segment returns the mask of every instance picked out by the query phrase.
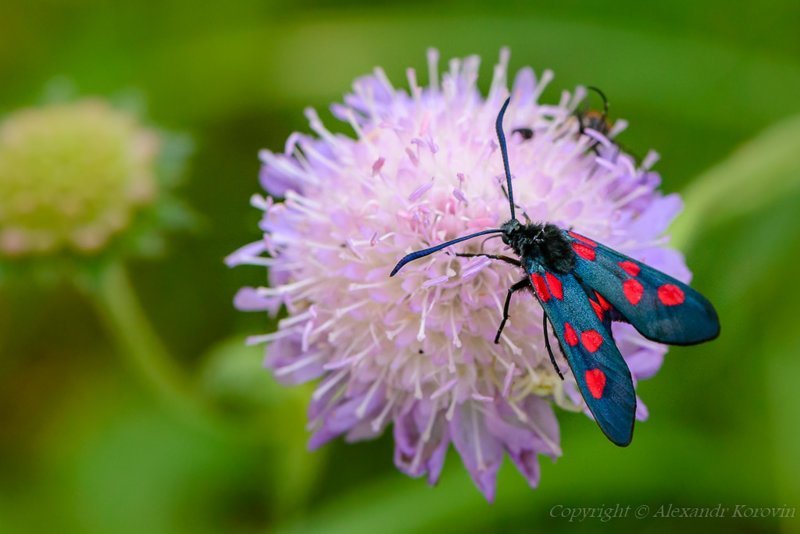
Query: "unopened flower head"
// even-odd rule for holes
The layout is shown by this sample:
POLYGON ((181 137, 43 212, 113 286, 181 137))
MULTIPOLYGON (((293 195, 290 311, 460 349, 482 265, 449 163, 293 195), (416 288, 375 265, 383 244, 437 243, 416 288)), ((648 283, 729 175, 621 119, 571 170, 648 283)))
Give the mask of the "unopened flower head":
POLYGON ((73 103, 25 109, 11 114, 0 125, 0 256, 23 257, 68 251, 80 254, 92 254, 103 248, 114 234, 127 228, 138 209, 153 202, 156 196, 155 159, 160 147, 159 137, 153 132, 141 126, 133 116, 114 109, 102 100, 83 100, 73 103))
MULTIPOLYGON (((618 119, 607 136, 590 130, 581 135, 576 112, 587 92, 563 93, 557 104, 542 103, 540 95, 553 76, 548 70, 537 77, 531 69, 521 69, 508 89, 508 52, 503 50, 485 99, 476 87, 479 58, 452 59, 445 74, 439 75, 436 51, 429 54, 429 83, 422 87, 414 70, 407 71, 408 89, 395 88, 381 69, 355 82, 353 92, 331 111, 354 130, 354 137, 331 133, 312 109, 306 113, 315 136, 296 133, 289 136, 284 154, 263 151, 261 183, 267 193, 285 201, 255 195, 252 203, 263 211, 262 238, 231 255, 228 263, 267 266, 270 287, 244 288, 236 296, 237 307, 247 310, 289 311, 277 330, 250 340, 266 343, 266 365, 286 384, 318 380, 309 411, 312 448, 342 434, 348 440, 369 439, 392 427, 397 468, 412 476, 426 476, 431 484, 438 479, 448 447, 453 444, 480 490, 492 500, 498 467, 506 453, 533 487, 539 483, 538 455, 560 456, 559 428, 553 409, 586 410, 571 375, 560 381, 545 350, 541 310, 532 295, 515 300, 500 344, 493 344, 506 290, 521 274, 511 266, 484 258, 464 258, 442 252, 406 266, 396 278, 388 274, 404 254, 487 228, 496 228, 508 218, 508 204, 502 189, 503 167, 493 125, 505 97, 512 96, 504 124, 508 132, 525 127, 534 135, 509 134, 515 200, 532 219, 572 228, 685 281, 690 276, 679 253, 665 247, 664 231, 681 207, 679 198, 658 193, 659 176, 649 170, 656 158, 652 153, 639 164, 611 140, 625 125, 618 119)), ((635 379, 647 378, 658 370, 666 348, 645 340, 628 325, 614 324, 614 335, 635 379)), ((462 252, 506 253, 500 239, 457 244, 462 252)), ((636 416, 647 417, 642 403, 636 416)))

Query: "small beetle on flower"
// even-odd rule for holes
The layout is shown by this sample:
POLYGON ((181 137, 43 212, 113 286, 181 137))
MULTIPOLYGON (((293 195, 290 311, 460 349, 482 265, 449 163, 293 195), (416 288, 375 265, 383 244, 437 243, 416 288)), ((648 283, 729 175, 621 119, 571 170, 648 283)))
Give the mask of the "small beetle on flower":
MULTIPOLYGON (((453 443, 478 487, 490 501, 494 498, 497 469, 507 453, 533 487, 539 483, 539 453, 555 458, 561 454, 558 424, 552 407, 589 411, 572 374, 559 375, 548 353, 541 309, 529 294, 509 302, 504 330, 497 332, 498 319, 504 315, 503 293, 518 279, 518 267, 488 258, 503 254, 507 246, 495 239, 467 241, 457 251, 432 255, 403 268, 403 276, 388 277, 392 267, 405 254, 502 225, 507 217, 511 186, 518 211, 533 219, 592 238, 683 283, 691 277, 679 253, 666 247, 665 230, 682 207, 678 196, 658 193, 659 176, 650 170, 657 157, 652 152, 639 164, 610 140, 626 125, 617 119, 608 132, 582 132, 575 111, 587 92, 563 93, 557 106, 538 102, 553 74, 546 70, 539 79, 527 67, 518 73, 509 93, 507 86, 508 51, 503 50, 485 100, 476 88, 479 58, 454 59, 440 80, 437 52, 429 52, 429 86, 420 87, 415 71, 408 69, 409 91, 394 88, 382 70, 356 81, 353 92, 331 110, 355 130, 355 139, 329 132, 312 109, 306 112, 316 137, 295 133, 289 137, 284 155, 263 151, 261 183, 269 195, 285 198, 282 202, 256 195, 251 202, 264 213, 261 224, 264 237, 229 256, 228 265, 251 264, 269 268, 269 287, 241 289, 235 304, 245 310, 288 311, 276 332, 253 337, 252 343, 266 343, 266 365, 286 384, 320 379, 309 409, 312 448, 341 435, 351 441, 376 437, 391 424, 395 440, 395 465, 405 473, 437 482, 449 444, 453 443), (494 127, 498 112, 510 96, 505 119, 508 130, 530 131, 533 135, 511 134, 506 155, 514 164, 514 176, 505 171, 494 127)), ((651 377, 660 367, 666 347, 642 337, 629 323, 608 324, 631 378, 630 395, 637 380, 651 377)), ((633 397, 629 417, 647 418, 645 406, 633 397)), ((568 368, 555 350, 555 364, 568 368)))

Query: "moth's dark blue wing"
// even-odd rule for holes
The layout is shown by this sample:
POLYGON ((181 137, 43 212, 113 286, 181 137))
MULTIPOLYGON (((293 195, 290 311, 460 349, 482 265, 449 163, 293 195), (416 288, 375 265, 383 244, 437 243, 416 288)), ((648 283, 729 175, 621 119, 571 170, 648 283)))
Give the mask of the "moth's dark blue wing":
POLYGON ((596 312, 580 282, 571 274, 557 274, 542 270, 531 274, 532 286, 537 297, 555 331, 584 400, 604 434, 614 443, 620 446, 627 446, 632 438, 636 407, 636 397, 630 372, 613 339, 610 328, 610 322, 604 322, 596 312))
POLYGON ((566 232, 577 257, 574 273, 586 287, 590 288, 606 299, 618 314, 637 329, 642 335, 654 341, 677 345, 690 345, 713 339, 718 336, 720 329, 717 313, 709 301, 695 290, 668 275, 574 232, 566 232))

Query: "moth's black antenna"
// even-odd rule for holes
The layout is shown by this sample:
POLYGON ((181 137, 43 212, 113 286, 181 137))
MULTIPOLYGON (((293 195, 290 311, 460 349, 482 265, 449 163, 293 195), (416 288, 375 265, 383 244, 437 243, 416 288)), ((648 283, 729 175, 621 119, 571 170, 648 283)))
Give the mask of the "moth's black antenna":
POLYGON ((515 214, 515 208, 513 196, 513 191, 511 181, 511 176, 506 142, 503 130, 503 118, 510 101, 510 96, 505 101, 496 119, 496 131, 501 151, 506 179, 507 183, 509 203, 510 204, 511 220, 516 219, 515 214))
POLYGON ((605 95, 599 88, 592 86, 588 86, 587 89, 596 92, 600 96, 603 101, 604 107, 603 105, 602 121, 606 120, 608 115, 609 105, 608 101, 605 95))
MULTIPOLYGON (((490 229, 457 238, 423 250, 412 252, 401 259, 391 271, 390 276, 394 276, 406 264, 434 253, 445 248, 463 241, 484 235, 493 234, 504 233, 503 229, 490 229)), ((510 97, 505 100, 496 120, 496 131, 502 155, 508 190, 508 196, 512 220, 516 220, 510 169, 506 142, 503 130, 503 118, 510 101, 510 97)))
MULTIPOLYGON (((500 187, 504 195, 509 201, 509 195, 504 185, 500 184, 500 187)), ((525 211, 522 212, 522 213, 525 220, 527 224, 531 224, 531 219, 525 211)), ((518 208, 522 209, 521 206, 516 205, 515 207, 518 208)))
POLYGON ((495 233, 501 233, 504 231, 500 229, 490 229, 454 239, 429 248, 410 253, 401 259, 394 268, 390 274, 390 276, 394 276, 403 266, 410 262, 421 258, 436 252, 442 249, 457 243, 480 236, 495 233))

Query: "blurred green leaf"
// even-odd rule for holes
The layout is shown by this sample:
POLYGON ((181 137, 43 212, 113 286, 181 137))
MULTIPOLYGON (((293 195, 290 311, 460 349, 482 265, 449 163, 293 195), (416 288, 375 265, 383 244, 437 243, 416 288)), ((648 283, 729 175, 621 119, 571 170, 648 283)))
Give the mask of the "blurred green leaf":
MULTIPOLYGON (((797 387, 797 379, 800 375, 800 359, 798 359, 798 347, 800 347, 800 332, 796 327, 796 316, 787 313, 779 315, 766 326, 767 343, 764 352, 770 356, 764 376, 770 411, 767 416, 772 428, 771 442, 774 474, 777 482, 780 502, 792 505, 800 502, 800 458, 797 453, 800 448, 800 416, 795 403, 786 401, 794 397, 797 387), (786 337, 786 332, 793 332, 790 336, 786 337)), ((800 297, 800 291, 794 286, 790 293, 792 302, 797 302, 800 297)), ((791 531, 790 525, 796 527, 796 522, 786 520, 785 525, 786 533, 791 531)))
POLYGON ((257 441, 264 441, 269 447, 269 462, 272 467, 273 475, 268 482, 273 490, 273 507, 276 517, 290 517, 302 513, 324 466, 326 454, 324 450, 311 452, 307 450, 308 434, 304 426, 306 408, 311 394, 311 385, 290 387, 279 384, 262 365, 264 348, 260 346, 246 346, 242 337, 236 336, 217 345, 205 356, 199 377, 200 390, 225 410, 229 417, 235 417, 242 430, 246 430, 257 441))
MULTIPOLYGON (((354 75, 364 75, 380 64, 398 88, 407 85, 404 71, 411 56, 422 81, 427 70, 423 60, 425 48, 432 46, 441 49, 441 70, 446 70, 448 58, 477 53, 482 55, 481 87, 489 87, 492 66, 502 45, 512 48, 512 70, 517 65, 531 65, 538 71, 552 67, 558 77, 552 96, 576 83, 599 85, 611 92, 611 102, 644 105, 692 124, 748 131, 755 126, 779 119, 800 106, 790 93, 775 93, 764 99, 764 87, 800 85, 800 69, 797 62, 756 53, 735 44, 665 32, 645 32, 623 20, 601 24, 580 18, 555 18, 535 9, 523 16, 509 16, 501 11, 490 16, 463 11, 445 18, 425 7, 414 9, 398 7, 366 11, 355 16, 321 12, 275 29, 272 37, 283 53, 272 57, 273 82, 266 87, 278 97, 295 101, 330 99, 332 87, 349 88, 354 75), (341 57, 359 70, 341 70, 341 57), (733 71, 740 77, 735 84, 727 84, 733 71), (410 49, 397 43, 410 43, 410 49)), ((617 103, 612 108, 614 115, 623 112, 617 103)))
POLYGON ((252 416, 267 410, 286 410, 291 405, 295 411, 301 412, 306 401, 308 392, 305 388, 293 388, 280 385, 274 379, 264 368, 262 363, 264 346, 247 346, 243 337, 235 336, 216 345, 205 355, 198 379, 200 388, 205 394, 230 410, 248 413, 252 416))
MULTIPOLYGON (((703 496, 710 496, 714 503, 756 502, 763 494, 763 487, 742 485, 743 471, 729 468, 736 463, 742 450, 734 447, 718 451, 713 439, 705 433, 694 433, 681 426, 662 426, 657 435, 650 428, 645 444, 638 438, 635 446, 619 449, 605 442, 588 419, 577 413, 583 427, 579 434, 571 436, 565 446, 564 457, 553 464, 543 457, 541 487, 532 491, 509 461, 504 463, 499 476, 496 503, 487 503, 473 484, 456 454, 451 451, 441 481, 432 489, 422 480, 411 480, 398 472, 338 496, 309 516, 279 527, 277 531, 286 533, 367 534, 378 532, 394 533, 431 532, 487 532, 497 528, 524 517, 533 518, 536 525, 563 528, 572 526, 566 520, 549 515, 551 507, 558 504, 575 507, 651 504, 652 496, 682 495, 675 505, 686 504, 691 497, 703 504, 703 496), (681 466, 681 472, 697 474, 688 488, 686 479, 673 476, 676 466, 681 466)), ((680 520, 637 521, 632 517, 627 522, 639 531, 658 524, 681 525, 680 520)), ((773 519, 755 523, 775 525, 777 521, 773 519)), ((586 528, 598 527, 599 523, 587 522, 586 528)))

